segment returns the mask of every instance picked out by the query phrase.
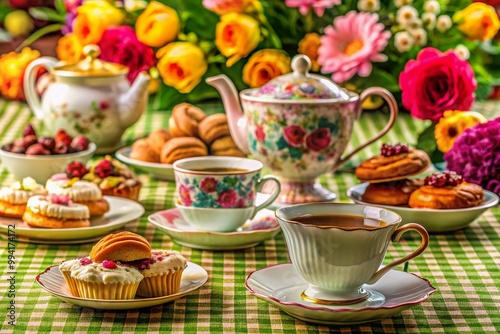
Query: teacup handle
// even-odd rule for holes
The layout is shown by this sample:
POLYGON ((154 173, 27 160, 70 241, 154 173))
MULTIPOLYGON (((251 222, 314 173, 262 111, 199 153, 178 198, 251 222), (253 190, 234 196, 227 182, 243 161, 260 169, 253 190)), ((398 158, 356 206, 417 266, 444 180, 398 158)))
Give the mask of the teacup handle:
POLYGON ((50 72, 58 63, 57 59, 50 57, 43 57, 36 59, 29 64, 26 70, 24 78, 24 90, 26 97, 27 102, 29 106, 32 110, 38 119, 43 119, 45 115, 43 113, 41 107, 41 102, 36 91, 35 82, 39 67, 44 67, 50 72))
POLYGON ((255 216, 257 212, 265 208, 273 203, 274 201, 278 196, 280 192, 281 188, 279 180, 275 177, 271 175, 266 175, 258 180, 256 184, 256 192, 260 192, 264 185, 268 182, 273 182, 276 184, 276 188, 274 190, 271 194, 269 198, 259 205, 255 207, 254 211, 250 219, 251 219, 255 216))
POLYGON ((358 147, 351 152, 345 156, 340 158, 333 168, 334 171, 341 165, 349 160, 353 155, 357 153, 362 149, 371 144, 380 138, 388 132, 392 127, 398 114, 398 106, 396 101, 393 95, 387 90, 381 87, 371 87, 361 92, 357 105, 356 110, 358 113, 358 118, 361 113, 362 109, 362 105, 365 100, 371 95, 375 95, 379 96, 387 102, 390 110, 390 117, 388 122, 384 128, 374 137, 358 147))
POLYGON ((391 236, 391 240, 396 243, 399 242, 400 238, 404 233, 408 231, 413 230, 419 233, 421 237, 421 243, 416 250, 400 259, 394 261, 383 268, 374 273, 366 283, 367 284, 373 284, 379 280, 386 273, 393 268, 409 260, 414 258, 419 255, 427 248, 429 241, 429 237, 428 233, 425 228, 418 224, 412 223, 408 223, 396 229, 391 236))

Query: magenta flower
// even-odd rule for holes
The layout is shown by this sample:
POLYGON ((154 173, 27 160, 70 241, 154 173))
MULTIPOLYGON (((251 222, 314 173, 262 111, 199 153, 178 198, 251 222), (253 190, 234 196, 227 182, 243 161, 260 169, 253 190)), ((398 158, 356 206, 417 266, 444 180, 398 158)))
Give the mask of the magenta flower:
POLYGON ((378 23, 379 19, 378 14, 371 14, 366 12, 358 13, 351 11, 344 16, 336 17, 333 22, 333 26, 326 27, 325 31, 325 35, 321 37, 321 43, 318 52, 318 62, 322 67, 322 73, 332 73, 332 80, 338 83, 348 80, 357 74, 362 77, 366 77, 371 74, 372 68, 372 62, 385 62, 388 57, 381 53, 385 48, 391 35, 390 31, 384 31, 384 24, 378 23))
POLYGON ((302 146, 304 139, 305 135, 305 131, 300 126, 294 125, 289 125, 284 128, 283 134, 284 138, 289 145, 293 147, 298 147, 302 146))
POLYGON ((331 138, 330 131, 326 128, 321 128, 314 131, 306 137, 306 142, 307 148, 311 150, 312 151, 319 152, 325 149, 329 146, 331 142, 331 138))
POLYGON ((217 200, 221 207, 226 208, 230 208, 235 206, 237 198, 238 197, 236 192, 232 189, 226 189, 228 190, 221 191, 217 200))
POLYGON ((155 64, 155 57, 152 49, 138 40, 132 28, 128 26, 120 26, 106 29, 99 44, 101 51, 100 58, 104 60, 125 65, 130 69, 127 77, 132 83, 141 71, 147 71, 155 64))
POLYGON ((466 181, 480 185, 484 188, 494 192, 500 196, 500 117, 485 123, 480 123, 473 127, 466 129, 455 141, 452 147, 444 156, 448 169, 461 174, 466 181))
POLYGON ((200 189, 206 193, 211 193, 216 191, 218 182, 217 179, 216 179, 212 177, 206 177, 208 178, 204 178, 200 183, 200 189))
POLYGON ((317 16, 321 17, 324 13, 326 8, 331 8, 336 5, 340 5, 342 0, 286 0, 285 3, 288 7, 298 7, 299 11, 302 15, 306 15, 311 7, 312 7, 317 16))
POLYGON ((179 193, 179 199, 182 205, 186 206, 190 206, 192 203, 192 199, 191 199, 189 187, 183 184, 181 184, 178 191, 179 193))
POLYGON ((256 126, 255 135, 257 141, 260 142, 264 142, 266 136, 264 130, 262 126, 256 126))
POLYGON ((402 102, 404 107, 409 110, 412 116, 419 119, 437 121, 443 114, 445 110, 469 110, 475 99, 474 92, 477 86, 473 70, 467 61, 463 60, 452 50, 442 54, 439 50, 432 48, 425 48, 419 52, 416 60, 409 60, 399 78, 399 82, 402 92, 402 102))

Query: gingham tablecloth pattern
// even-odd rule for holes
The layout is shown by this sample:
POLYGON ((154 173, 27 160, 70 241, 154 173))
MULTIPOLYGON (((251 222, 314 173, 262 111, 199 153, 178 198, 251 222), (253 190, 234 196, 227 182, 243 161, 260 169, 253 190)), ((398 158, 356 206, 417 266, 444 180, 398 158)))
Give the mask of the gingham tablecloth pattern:
MULTIPOLYGON (((7 309, 9 305, 7 274, 7 243, 3 234, 0 240, 0 267, 3 273, 0 283, 0 333, 132 333, 136 332, 243 333, 329 333, 500 333, 500 208, 496 207, 488 211, 468 228, 454 233, 431 235, 429 248, 420 256, 410 262, 409 271, 430 281, 438 290, 428 300, 408 310, 383 320, 357 326, 336 326, 316 325, 298 320, 248 293, 244 285, 245 279, 253 270, 276 264, 288 262, 287 251, 282 233, 252 248, 236 251, 201 251, 178 245, 147 221, 147 216, 156 211, 173 207, 174 183, 155 180, 145 174, 137 173, 144 185, 139 199, 147 211, 140 220, 126 225, 126 229, 144 235, 154 247, 178 250, 189 260, 200 265, 208 271, 209 278, 206 284, 194 293, 170 303, 150 308, 116 312, 79 308, 61 301, 45 292, 35 282, 35 276, 47 268, 64 260, 87 255, 93 244, 71 245, 47 245, 18 242, 15 253, 17 266, 15 299, 17 315, 15 328, 7 324, 7 309)), ((38 124, 24 104, 0 100, 0 144, 18 137, 27 122, 38 124)), ((386 136, 358 154, 352 160, 351 167, 377 152, 381 143, 385 141, 415 143, 417 134, 429 124, 412 119, 407 113, 398 117, 395 127, 386 136)), ((367 139, 386 123, 388 116, 378 112, 365 112, 355 125, 352 139, 346 152, 367 139)), ((127 144, 155 129, 167 126, 168 113, 158 111, 145 114, 124 136, 127 144)), ((339 195, 339 201, 348 202, 345 190, 358 182, 352 173, 345 172, 322 176, 319 182, 339 195)), ((418 235, 408 233, 401 244, 391 244, 386 257, 386 263, 419 245, 418 235)), ((498 103, 477 104, 475 109, 492 118, 500 113, 498 103)), ((10 184, 14 179, 0 164, 0 184, 10 184)), ((207 112, 221 111, 221 105, 203 105, 207 112)))

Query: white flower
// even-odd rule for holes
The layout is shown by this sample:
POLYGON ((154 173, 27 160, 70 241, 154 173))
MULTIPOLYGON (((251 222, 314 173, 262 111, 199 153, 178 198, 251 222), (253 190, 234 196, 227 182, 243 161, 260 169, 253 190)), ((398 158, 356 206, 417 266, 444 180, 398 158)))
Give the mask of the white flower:
POLYGON ((413 37, 414 43, 414 44, 418 46, 422 46, 426 44, 427 42, 427 33, 423 28, 419 28, 412 31, 409 31, 410 35, 413 37))
POLYGON ((417 18, 415 18, 408 21, 404 24, 405 29, 411 31, 419 29, 423 28, 422 27, 422 23, 421 19, 417 18))
POLYGON ((455 52, 458 56, 464 60, 468 60, 470 57, 470 50, 464 45, 460 44, 455 47, 455 52))
POLYGON ((443 33, 450 29, 452 25, 452 21, 449 15, 440 15, 437 19, 436 26, 437 30, 443 33))
POLYGON ((378 11, 380 8, 380 0, 359 0, 357 6, 358 10, 362 11, 371 12, 378 11))
POLYGON ((405 26, 407 22, 415 19, 418 18, 418 12, 414 7, 406 5, 398 9, 396 16, 396 20, 400 25, 405 26))
POLYGON ((395 6, 399 8, 405 5, 411 5, 413 2, 413 0, 394 0, 395 6))
POLYGON ((436 15, 440 13, 440 5, 438 1, 434 0, 429 0, 425 2, 423 8, 426 13, 432 13, 436 14, 436 15))
POLYGON ((143 0, 124 0, 123 5, 126 11, 129 12, 133 11, 138 10, 144 9, 148 4, 149 3, 143 0))
POLYGON ((406 52, 406 51, 410 50, 413 45, 413 37, 406 31, 401 31, 397 33, 396 33, 394 41, 395 46, 399 52, 406 52))
POLYGON ((423 27, 429 30, 433 30, 435 28, 436 24, 436 14, 428 12, 422 14, 422 21, 423 27))

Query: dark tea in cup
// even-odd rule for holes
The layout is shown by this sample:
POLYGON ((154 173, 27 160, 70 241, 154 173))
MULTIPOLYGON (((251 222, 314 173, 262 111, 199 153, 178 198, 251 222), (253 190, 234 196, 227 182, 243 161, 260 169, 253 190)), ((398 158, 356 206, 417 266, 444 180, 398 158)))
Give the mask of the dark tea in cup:
POLYGON ((373 229, 374 228, 384 227, 388 225, 385 221, 376 219, 368 218, 363 216, 347 215, 309 215, 307 216, 300 216, 292 219, 292 220, 304 225, 313 225, 317 227, 337 227, 350 229, 363 228, 373 229))

